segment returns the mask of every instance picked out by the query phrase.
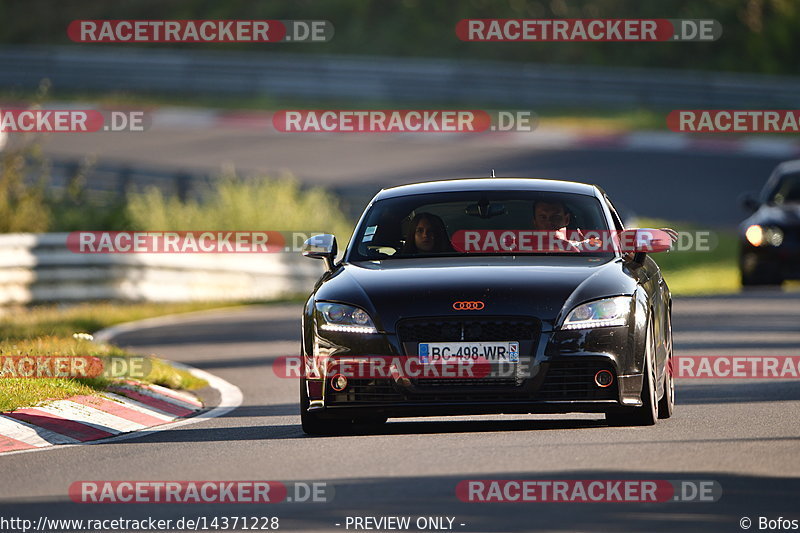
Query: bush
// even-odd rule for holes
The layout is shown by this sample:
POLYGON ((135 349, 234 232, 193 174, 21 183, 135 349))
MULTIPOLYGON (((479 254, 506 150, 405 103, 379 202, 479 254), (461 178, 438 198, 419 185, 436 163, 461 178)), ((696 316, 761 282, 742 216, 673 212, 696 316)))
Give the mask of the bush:
POLYGON ((143 231, 188 230, 233 231, 313 231, 334 233, 341 242, 347 242, 353 227, 343 213, 336 196, 320 188, 303 189, 293 177, 270 179, 264 177, 241 179, 229 174, 220 178, 213 189, 202 194, 199 200, 192 199, 182 200, 174 196, 167 196, 156 188, 150 188, 143 193, 130 195, 127 207, 127 214, 133 229, 143 231))
POLYGON ((31 232, 43 232, 48 230, 50 224, 51 214, 46 196, 44 176, 40 177, 38 184, 32 185, 26 182, 28 166, 27 158, 34 154, 38 155, 36 147, 27 149, 13 151, 3 154, 0 171, 0 233, 31 232))

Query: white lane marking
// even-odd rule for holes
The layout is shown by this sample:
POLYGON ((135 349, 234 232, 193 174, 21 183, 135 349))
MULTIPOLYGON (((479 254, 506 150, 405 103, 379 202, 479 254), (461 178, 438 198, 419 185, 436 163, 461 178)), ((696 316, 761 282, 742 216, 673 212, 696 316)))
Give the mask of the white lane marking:
POLYGON ((757 138, 747 138, 742 141, 742 145, 741 149, 743 153, 788 158, 800 153, 800 144, 791 139, 779 139, 771 138, 767 139, 757 138))
POLYGON ((638 132, 629 134, 625 140, 625 146, 630 149, 649 150, 682 151, 690 146, 690 140, 685 136, 680 134, 665 132, 638 132))

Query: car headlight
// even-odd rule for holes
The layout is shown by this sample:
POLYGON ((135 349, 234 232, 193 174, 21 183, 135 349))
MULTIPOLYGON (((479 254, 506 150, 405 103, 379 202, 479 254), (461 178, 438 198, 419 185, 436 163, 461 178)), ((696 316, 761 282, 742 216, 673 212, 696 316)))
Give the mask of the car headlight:
POLYGON ((343 304, 323 302, 319 302, 315 304, 320 329, 324 330, 333 331, 369 334, 378 333, 368 313, 361 309, 353 306, 343 304))
POLYGON ((621 326, 626 324, 630 313, 631 297, 629 296, 607 298, 582 304, 574 308, 567 316, 562 326, 562 329, 569 330, 610 326, 621 326))
POLYGON ((755 225, 751 225, 746 229, 745 236, 749 243, 755 246, 763 246, 767 244, 778 247, 782 244, 784 237, 783 231, 777 227, 755 225))

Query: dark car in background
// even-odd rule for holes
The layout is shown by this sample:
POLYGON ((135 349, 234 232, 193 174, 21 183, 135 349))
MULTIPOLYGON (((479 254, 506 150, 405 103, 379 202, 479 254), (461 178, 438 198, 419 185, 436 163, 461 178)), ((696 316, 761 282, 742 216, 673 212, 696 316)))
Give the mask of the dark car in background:
POLYGON ((743 199, 744 207, 754 212, 740 226, 740 254, 739 261, 742 286, 767 285, 780 285, 784 280, 800 279, 800 159, 782 163, 776 167, 758 196, 747 194, 743 199))
MULTIPOLYGON (((568 227, 576 231, 634 232, 638 244, 645 230, 625 230, 613 204, 598 186, 572 182, 517 178, 489 178, 436 181, 382 189, 368 205, 340 262, 335 262, 337 251, 335 236, 323 235, 307 240, 303 254, 325 260, 327 268, 304 307, 302 352, 305 368, 300 389, 302 427, 309 434, 335 433, 360 422, 381 424, 391 417, 504 413, 602 412, 613 424, 650 425, 673 414, 674 394, 672 372, 671 294, 655 261, 639 247, 629 253, 619 249, 584 250, 578 253, 533 252, 494 250, 468 253, 455 244, 462 231, 487 232, 531 227, 536 202, 562 206, 569 214, 568 227), (512 372, 466 379, 440 379, 402 374, 354 376, 339 369, 354 358, 416 358, 423 366, 438 353, 460 357, 471 354, 506 365, 512 372), (409 224, 424 214, 440 221, 451 243, 435 252, 409 251, 409 224)), ((647 241, 648 250, 658 251, 655 241, 647 241)))

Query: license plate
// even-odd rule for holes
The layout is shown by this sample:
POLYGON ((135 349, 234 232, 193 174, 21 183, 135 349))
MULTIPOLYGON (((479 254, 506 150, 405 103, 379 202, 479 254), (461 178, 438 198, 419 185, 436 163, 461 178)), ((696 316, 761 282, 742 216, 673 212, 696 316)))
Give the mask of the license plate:
POLYGON ((519 342, 513 341, 505 341, 501 342, 455 342, 419 343, 418 354, 420 361, 423 365, 430 364, 483 361, 513 363, 519 362, 519 342))

